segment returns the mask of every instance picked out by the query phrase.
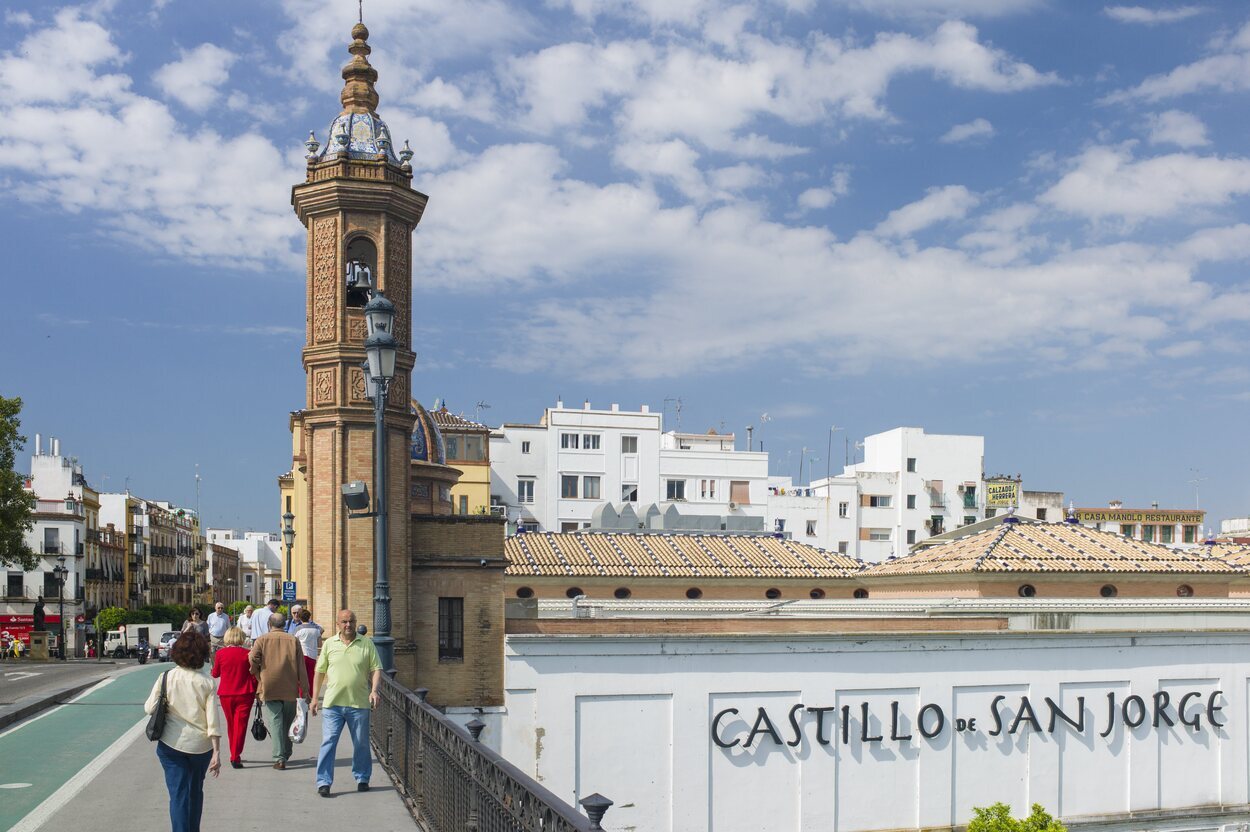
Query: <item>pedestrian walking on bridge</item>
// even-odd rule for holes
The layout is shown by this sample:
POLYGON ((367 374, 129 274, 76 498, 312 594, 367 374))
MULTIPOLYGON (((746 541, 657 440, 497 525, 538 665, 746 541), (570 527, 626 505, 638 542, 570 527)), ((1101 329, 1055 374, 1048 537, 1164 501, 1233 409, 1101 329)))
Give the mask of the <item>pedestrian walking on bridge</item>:
POLYGON ((226 725, 230 751, 230 765, 236 769, 242 768, 242 752, 248 732, 249 716, 256 697, 257 680, 251 673, 249 651, 243 647, 245 639, 243 631, 237 627, 230 627, 223 636, 223 647, 215 652, 213 659, 212 676, 220 680, 217 693, 226 717, 226 725))
POLYGON ((314 715, 323 710, 323 741, 319 750, 317 769, 317 791, 323 797, 328 797, 334 777, 334 767, 337 745, 344 726, 348 726, 353 742, 352 773, 359 791, 368 791, 372 768, 370 745, 370 709, 377 706, 382 667, 374 642, 357 634, 357 616, 346 608, 337 614, 337 634, 328 639, 322 647, 316 665, 311 710, 314 715), (324 690, 324 704, 319 706, 318 695, 324 690))
POLYGON ((207 773, 218 776, 220 769, 219 751, 220 723, 215 683, 203 670, 209 654, 209 641, 197 631, 191 630, 181 634, 170 649, 170 656, 176 666, 158 678, 145 704, 145 712, 153 715, 162 697, 162 680, 167 706, 164 729, 157 744, 156 753, 163 767, 170 801, 171 832, 200 832, 204 799, 203 786, 207 773))
POLYGON ((292 752, 292 744, 289 733, 296 711, 296 700, 302 697, 308 699, 310 687, 299 641, 284 631, 285 617, 275 612, 269 619, 267 632, 254 640, 250 653, 250 671, 258 680, 258 697, 263 703, 273 744, 274 769, 284 770, 292 752))

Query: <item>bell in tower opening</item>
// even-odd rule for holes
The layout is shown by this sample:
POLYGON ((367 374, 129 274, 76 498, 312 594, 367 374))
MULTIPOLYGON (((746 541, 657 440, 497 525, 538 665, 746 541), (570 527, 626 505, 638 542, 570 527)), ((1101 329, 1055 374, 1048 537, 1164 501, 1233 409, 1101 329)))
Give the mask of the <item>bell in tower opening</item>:
POLYGON ((346 306, 357 308, 364 307, 376 286, 374 276, 376 272, 377 250, 373 243, 366 237, 360 236, 355 238, 348 244, 345 257, 346 306))

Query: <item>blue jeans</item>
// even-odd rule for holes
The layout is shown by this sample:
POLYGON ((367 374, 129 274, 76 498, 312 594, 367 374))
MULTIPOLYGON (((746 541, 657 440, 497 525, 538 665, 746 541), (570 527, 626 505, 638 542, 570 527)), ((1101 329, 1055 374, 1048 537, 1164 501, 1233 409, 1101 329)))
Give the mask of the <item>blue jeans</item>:
POLYGON ((372 770, 370 743, 370 709, 341 706, 323 707, 323 740, 319 750, 317 766, 317 786, 331 785, 333 780, 336 750, 340 736, 345 725, 351 734, 353 745, 352 774, 357 783, 369 783, 372 770))
POLYGON ((211 751, 195 754, 183 752, 169 746, 162 742, 158 742, 156 752, 163 767, 170 800, 170 816, 172 832, 200 832, 203 807, 203 786, 212 755, 211 751))

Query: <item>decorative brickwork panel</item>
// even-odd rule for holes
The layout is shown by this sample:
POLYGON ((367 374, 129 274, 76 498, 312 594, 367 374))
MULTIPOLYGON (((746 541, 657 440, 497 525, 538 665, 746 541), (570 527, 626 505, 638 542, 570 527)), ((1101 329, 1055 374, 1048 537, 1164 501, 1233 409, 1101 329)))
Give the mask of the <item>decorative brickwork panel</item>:
POLYGON ((333 404, 335 399, 335 369, 331 367, 315 369, 313 376, 313 391, 314 405, 333 404))
POLYGON ((400 371, 396 373, 389 386, 387 400, 388 407, 405 410, 409 407, 408 373, 400 371))
POLYGON ((359 368, 352 368, 350 371, 349 381, 350 397, 353 402, 364 402, 368 401, 365 380, 363 370, 359 368))
POLYGON ((334 216, 316 220, 313 225, 313 343, 325 343, 335 340, 337 327, 338 285, 337 251, 338 247, 338 220, 334 216))
POLYGON ((348 323, 348 340, 361 342, 365 339, 367 328, 366 322, 363 317, 353 316, 349 316, 348 323))
POLYGON ((411 242, 411 231, 406 224, 393 220, 387 222, 386 237, 385 281, 387 297, 396 305, 396 315, 394 325, 394 335, 400 347, 405 349, 410 348, 410 332, 411 310, 410 305, 411 283, 409 251, 411 242))

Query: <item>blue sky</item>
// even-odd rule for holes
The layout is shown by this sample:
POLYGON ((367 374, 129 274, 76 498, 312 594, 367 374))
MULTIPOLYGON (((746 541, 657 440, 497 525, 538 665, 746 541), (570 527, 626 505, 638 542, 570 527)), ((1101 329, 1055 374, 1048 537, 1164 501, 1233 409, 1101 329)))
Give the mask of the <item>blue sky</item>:
MULTIPOLYGON (((801 447, 812 447, 823 475, 829 425, 839 425, 831 467, 840 467, 843 441, 901 425, 986 436, 987 472, 1023 473, 1027 488, 1063 490, 1079 504, 1193 506, 1195 477, 1215 518, 1250 514, 1247 449, 1250 195, 1250 11, 1241 3, 1107 4, 1052 0, 551 0, 544 2, 365 0, 383 118, 415 149, 416 184, 431 200, 414 242, 414 392, 468 413, 485 400, 484 422, 533 421, 553 401, 662 405, 681 397, 683 430, 759 427, 777 474, 796 475, 801 447)), ((9 1, 0 22, 0 172, 11 287, 1 306, 0 392, 25 398, 24 430, 58 435, 98 487, 194 504, 197 463, 209 523, 276 527, 276 477, 290 466, 287 413, 303 405, 303 234, 288 205, 309 129, 323 135, 335 114, 355 1, 193 2, 186 0, 111 0, 66 6, 9 1)))

